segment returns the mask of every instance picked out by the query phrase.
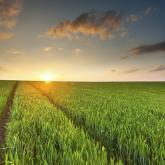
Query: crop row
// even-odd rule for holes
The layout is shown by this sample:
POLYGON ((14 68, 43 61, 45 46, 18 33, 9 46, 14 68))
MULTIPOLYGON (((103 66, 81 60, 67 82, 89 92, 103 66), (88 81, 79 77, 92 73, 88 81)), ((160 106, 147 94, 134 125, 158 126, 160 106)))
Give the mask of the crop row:
MULTIPOLYGON (((7 126, 6 139, 6 144, 7 148, 5 155, 5 160, 6 164, 12 163, 17 165, 32 164, 93 164, 107 164, 107 155, 104 147, 100 146, 87 136, 83 129, 77 128, 65 115, 65 114, 52 105, 41 93, 31 86, 24 83, 19 84, 19 85, 15 95, 11 113, 10 120, 7 126)), ((114 163, 113 159, 110 159, 112 165, 114 163)), ((119 160, 118 165, 123 163, 119 160)))
POLYGON ((11 91, 13 86, 15 82, 5 81, 1 81, 0 84, 0 115, 6 103, 11 91))
POLYGON ((105 147, 109 156, 114 156, 117 161, 121 159, 125 164, 165 164, 165 114, 164 112, 165 108, 165 96, 164 85, 163 83, 157 84, 152 83, 147 85, 146 83, 132 84, 101 84, 85 84, 81 83, 77 84, 71 83, 56 83, 48 85, 44 85, 40 83, 34 84, 38 88, 52 100, 53 100, 55 104, 64 107, 65 113, 72 118, 72 120, 82 126, 90 135, 92 137, 100 141, 105 147))

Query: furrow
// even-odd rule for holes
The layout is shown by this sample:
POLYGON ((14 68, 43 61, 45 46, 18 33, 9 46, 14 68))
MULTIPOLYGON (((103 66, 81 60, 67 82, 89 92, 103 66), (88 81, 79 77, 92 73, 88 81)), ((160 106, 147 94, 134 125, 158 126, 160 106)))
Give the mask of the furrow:
POLYGON ((0 163, 1 161, 4 148, 3 147, 5 140, 5 133, 6 129, 5 127, 9 119, 10 114, 10 110, 12 106, 14 97, 18 84, 18 82, 16 82, 12 89, 8 98, 5 106, 1 114, 0 119, 0 163))

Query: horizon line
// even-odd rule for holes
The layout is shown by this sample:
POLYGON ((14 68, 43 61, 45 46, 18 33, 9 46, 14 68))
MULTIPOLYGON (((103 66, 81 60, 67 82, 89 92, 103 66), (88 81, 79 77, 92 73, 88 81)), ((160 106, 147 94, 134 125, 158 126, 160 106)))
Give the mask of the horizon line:
MULTIPOLYGON (((121 81, 85 81, 71 80, 53 80, 49 81, 50 83, 53 82, 76 82, 74 83, 78 82, 82 82, 86 83, 90 82, 93 83, 91 82, 96 83, 104 83, 113 82, 111 83, 116 82, 165 82, 165 80, 151 80, 153 81, 149 80, 135 80, 137 81, 133 80, 121 81)), ((23 80, 19 79, 21 80, 11 79, 0 79, 0 81, 17 81, 24 82, 22 81, 27 82, 45 82, 47 81, 41 80, 23 80)))

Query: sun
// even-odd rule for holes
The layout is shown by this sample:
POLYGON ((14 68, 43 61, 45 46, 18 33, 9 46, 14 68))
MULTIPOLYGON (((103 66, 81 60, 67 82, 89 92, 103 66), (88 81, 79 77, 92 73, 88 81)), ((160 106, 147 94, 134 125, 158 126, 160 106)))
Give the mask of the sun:
POLYGON ((43 73, 42 78, 45 82, 48 82, 52 81, 54 77, 52 73, 46 72, 47 73, 43 73))

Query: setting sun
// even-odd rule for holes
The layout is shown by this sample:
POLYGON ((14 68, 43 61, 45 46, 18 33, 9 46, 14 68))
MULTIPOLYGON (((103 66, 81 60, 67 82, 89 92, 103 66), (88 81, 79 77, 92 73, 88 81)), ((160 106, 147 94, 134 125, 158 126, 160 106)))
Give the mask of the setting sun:
POLYGON ((47 72, 42 75, 42 79, 47 82, 48 82, 52 81, 54 77, 52 73, 47 72))

